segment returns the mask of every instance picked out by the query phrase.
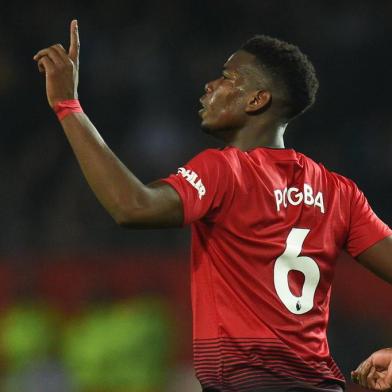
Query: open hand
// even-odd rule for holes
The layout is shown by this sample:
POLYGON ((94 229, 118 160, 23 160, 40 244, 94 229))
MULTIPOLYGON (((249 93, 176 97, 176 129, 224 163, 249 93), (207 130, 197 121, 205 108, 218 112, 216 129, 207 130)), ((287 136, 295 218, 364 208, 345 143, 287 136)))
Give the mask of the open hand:
POLYGON ((392 391, 392 348, 385 348, 374 353, 368 358, 360 364, 356 370, 351 372, 352 380, 364 387, 377 391, 392 391))
POLYGON ((49 104, 52 108, 57 102, 72 99, 78 99, 77 89, 78 85, 79 61, 79 55, 80 45, 77 20, 72 20, 70 27, 70 45, 68 54, 60 43, 41 50, 32 58, 37 62, 39 71, 45 73, 46 83, 46 91, 49 104))

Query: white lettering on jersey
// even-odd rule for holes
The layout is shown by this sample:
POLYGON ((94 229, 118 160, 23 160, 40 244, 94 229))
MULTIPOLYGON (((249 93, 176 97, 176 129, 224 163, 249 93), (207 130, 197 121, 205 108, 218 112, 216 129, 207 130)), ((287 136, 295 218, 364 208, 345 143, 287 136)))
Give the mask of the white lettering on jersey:
POLYGON ((201 179, 198 178, 198 174, 196 172, 180 167, 178 170, 178 174, 180 174, 197 190, 199 198, 200 200, 206 193, 206 189, 201 180, 201 179))
POLYGON ((281 207, 287 208, 288 203, 295 206, 301 203, 305 203, 306 205, 318 207, 323 214, 325 213, 324 203, 323 198, 323 194, 320 190, 316 195, 311 185, 304 183, 303 190, 301 192, 298 188, 294 187, 279 189, 274 190, 275 199, 276 203, 277 211, 280 211, 281 207))

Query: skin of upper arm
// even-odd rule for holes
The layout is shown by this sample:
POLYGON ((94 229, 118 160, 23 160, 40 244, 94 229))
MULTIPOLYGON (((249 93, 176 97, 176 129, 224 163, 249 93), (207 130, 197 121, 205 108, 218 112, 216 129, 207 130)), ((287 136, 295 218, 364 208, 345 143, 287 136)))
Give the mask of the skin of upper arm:
POLYGON ((365 267, 371 271, 384 280, 392 284, 392 236, 389 236, 378 242, 357 256, 357 260, 365 267))
POLYGON ((150 228, 182 227, 183 223, 183 206, 180 197, 173 187, 162 181, 156 181, 145 186, 145 190, 143 200, 139 203, 140 207, 124 214, 124 218, 119 224, 124 227, 137 229, 150 228))

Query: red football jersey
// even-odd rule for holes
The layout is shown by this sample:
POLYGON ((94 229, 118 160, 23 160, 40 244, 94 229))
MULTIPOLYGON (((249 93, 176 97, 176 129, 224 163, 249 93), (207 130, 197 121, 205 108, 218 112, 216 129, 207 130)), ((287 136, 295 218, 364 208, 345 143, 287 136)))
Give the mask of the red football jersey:
POLYGON ((331 285, 333 279, 336 259, 343 248, 354 257, 385 237, 391 235, 392 231, 372 211, 363 194, 351 180, 329 171, 322 165, 291 149, 257 148, 244 152, 234 147, 227 147, 222 150, 210 149, 200 153, 174 175, 164 179, 179 193, 184 209, 184 224, 192 224, 192 294, 194 345, 194 359, 197 376, 205 391, 241 391, 288 390, 293 387, 302 390, 320 390, 329 383, 344 384, 344 378, 331 357, 326 337, 331 285))

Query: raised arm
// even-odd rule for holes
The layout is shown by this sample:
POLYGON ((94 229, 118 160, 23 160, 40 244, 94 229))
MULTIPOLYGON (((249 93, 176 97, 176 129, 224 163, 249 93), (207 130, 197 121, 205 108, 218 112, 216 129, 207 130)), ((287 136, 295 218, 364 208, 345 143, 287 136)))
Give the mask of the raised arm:
MULTIPOLYGON (((174 227, 182 225, 183 217, 182 203, 177 193, 170 185, 158 182, 145 186, 131 171, 127 169, 106 144, 86 114, 73 112, 62 118, 61 124, 87 181, 98 199, 104 207, 119 224, 135 228, 164 227, 174 227)), ((78 98, 77 88, 78 84, 80 44, 77 21, 73 20, 70 27, 70 45, 68 54, 61 44, 57 44, 38 52, 34 57, 40 71, 45 73, 47 98, 50 106, 53 110, 58 103, 78 98)))

